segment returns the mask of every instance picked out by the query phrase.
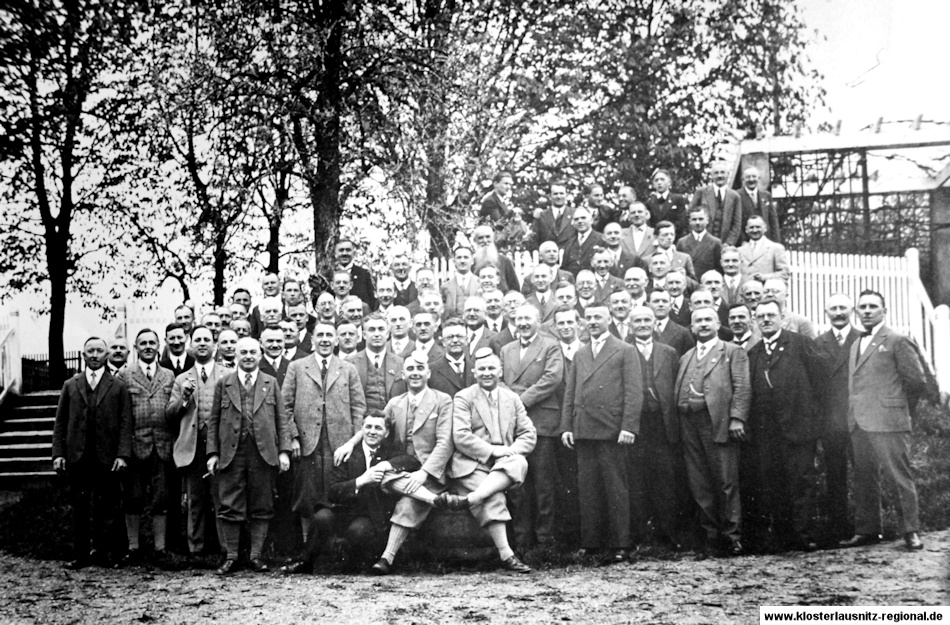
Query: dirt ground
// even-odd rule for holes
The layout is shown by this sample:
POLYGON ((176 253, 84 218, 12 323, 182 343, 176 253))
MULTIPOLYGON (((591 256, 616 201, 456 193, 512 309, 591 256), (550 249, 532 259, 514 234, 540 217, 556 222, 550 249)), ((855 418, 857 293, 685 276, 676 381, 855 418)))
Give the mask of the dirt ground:
POLYGON ((141 569, 64 571, 60 562, 32 560, 0 554, 0 623, 155 623, 188 624, 212 622, 285 624, 296 623, 537 623, 566 622, 607 624, 632 622, 690 624, 757 623, 759 605, 947 605, 950 601, 950 530, 924 535, 925 551, 909 554, 898 541, 865 548, 776 556, 750 556, 731 559, 699 559, 692 554, 674 561, 646 559, 634 563, 598 568, 572 566, 536 572, 530 576, 465 571, 442 574, 397 574, 384 578, 361 576, 285 576, 242 572, 222 580, 209 571, 161 572, 141 569))

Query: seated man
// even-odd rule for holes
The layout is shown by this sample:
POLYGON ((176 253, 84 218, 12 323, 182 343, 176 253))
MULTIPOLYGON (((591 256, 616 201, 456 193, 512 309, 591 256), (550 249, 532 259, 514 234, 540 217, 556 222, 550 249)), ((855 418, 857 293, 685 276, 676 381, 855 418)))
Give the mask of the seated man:
POLYGON ((393 452, 389 439, 392 421, 382 410, 369 410, 363 420, 361 449, 354 451, 347 460, 334 467, 329 490, 329 500, 336 506, 324 508, 317 512, 308 534, 302 560, 283 566, 281 571, 287 573, 312 572, 314 561, 321 550, 331 537, 340 537, 338 544, 345 558, 357 564, 367 561, 369 555, 382 549, 389 520, 395 504, 395 498, 381 490, 379 486, 387 472, 393 470, 390 462, 393 452))
POLYGON ((528 467, 526 457, 534 448, 538 437, 519 395, 499 385, 501 374, 501 360, 487 347, 475 353, 475 375, 477 384, 458 392, 454 400, 453 439, 456 448, 449 470, 452 488, 458 495, 443 492, 435 500, 436 507, 455 510, 470 509, 477 521, 487 531, 499 553, 504 568, 513 572, 528 573, 532 570, 517 558, 508 543, 506 524, 511 518, 505 500, 505 491, 524 482, 528 467))

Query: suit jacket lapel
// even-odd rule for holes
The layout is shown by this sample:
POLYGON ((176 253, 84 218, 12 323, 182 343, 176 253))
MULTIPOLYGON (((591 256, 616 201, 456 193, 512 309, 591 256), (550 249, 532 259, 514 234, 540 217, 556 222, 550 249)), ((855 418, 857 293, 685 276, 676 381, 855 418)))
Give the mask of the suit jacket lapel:
MULTIPOLYGON (((859 354, 855 369, 860 368, 866 361, 884 342, 888 334, 887 328, 883 326, 871 340, 864 352, 859 354)), ((855 341, 858 350, 860 350, 860 341, 855 341)))
POLYGON ((716 345, 711 349, 709 354, 706 357, 705 367, 703 375, 704 378, 709 375, 718 363, 722 360, 724 353, 724 344, 722 340, 718 339, 716 345))
POLYGON ((316 357, 308 356, 305 368, 307 375, 313 379, 319 388, 323 389, 323 382, 319 364, 316 357))
MULTIPOLYGON (((229 378, 225 384, 226 386, 227 392, 233 404, 240 410, 241 404, 240 390, 238 386, 240 382, 236 373, 229 376, 229 378)), ((219 367, 215 367, 216 370, 219 367)))
POLYGON ((331 356, 328 362, 328 369, 326 386, 325 391, 326 392, 331 388, 333 384, 340 376, 340 372, 341 366, 339 357, 335 357, 331 356))
POLYGON ((426 388, 421 397, 417 406, 412 429, 413 434, 423 426, 427 419, 434 409, 434 394, 426 388))
MULTIPOLYGON (((592 365, 587 374, 588 377, 594 373, 609 359, 610 355, 617 351, 619 348, 620 340, 611 335, 606 339, 604 344, 597 356, 592 361, 592 365)), ((585 348, 591 350, 592 354, 592 348, 589 343, 585 348)))
POLYGON ((262 378, 259 372, 254 387, 254 396, 253 409, 252 413, 256 412, 260 407, 263 402, 268 390, 268 381, 262 378))
MULTIPOLYGON (((540 352, 538 337, 535 337, 526 350, 524 356, 518 359, 517 363, 514 369, 514 379, 516 380, 523 374, 529 363, 533 361, 540 352)), ((520 339, 517 354, 520 356, 520 339)))
MULTIPOLYGON (((480 390, 476 392, 473 404, 473 410, 478 413, 481 419, 490 433, 492 440, 498 436, 499 432, 495 431, 495 425, 491 415, 491 408, 485 393, 480 390)), ((501 407, 499 404, 499 412, 501 407)))
POLYGON ((114 375, 110 374, 108 375, 104 375, 97 385, 96 402, 97 407, 101 403, 104 397, 108 392, 113 383, 114 375))
POLYGON ((79 393, 84 403, 89 407, 88 384, 85 372, 82 372, 79 379, 77 380, 79 393))

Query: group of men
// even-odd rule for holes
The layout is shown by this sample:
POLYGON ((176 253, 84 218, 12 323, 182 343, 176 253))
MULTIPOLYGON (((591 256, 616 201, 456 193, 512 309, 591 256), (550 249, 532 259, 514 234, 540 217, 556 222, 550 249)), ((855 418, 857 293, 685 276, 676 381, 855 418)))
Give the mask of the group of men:
POLYGON ((236 568, 246 534, 249 567, 264 572, 266 541, 294 551, 285 572, 310 571, 320 553, 389 573, 407 538, 438 511, 469 511, 492 540, 505 570, 531 571, 514 552, 566 544, 607 563, 625 560, 637 545, 656 541, 677 550, 693 544, 722 555, 774 549, 816 549, 816 518, 822 518, 843 547, 881 540, 881 474, 896 488, 906 546, 921 549, 916 494, 909 461, 910 412, 919 398, 932 392, 932 377, 914 342, 886 327, 884 296, 867 290, 856 300, 861 330, 850 325, 856 306, 846 293, 829 297, 825 310, 832 329, 818 337, 810 321, 787 309, 788 266, 782 245, 766 235, 778 231, 773 208, 752 169, 744 175, 751 204, 724 186, 723 165, 713 164, 713 184, 696 192, 691 206, 669 192, 669 173, 654 173, 655 196, 616 212, 588 206, 567 207, 565 185, 551 184, 550 206, 533 219, 540 260, 522 284, 511 260, 497 248, 492 224, 479 225, 453 253, 454 274, 440 285, 433 270, 396 254, 388 274, 376 277, 353 262, 353 242, 340 240, 328 289, 306 302, 304 283, 267 274, 262 281, 263 299, 253 306, 249 289, 234 289, 231 303, 200 316, 183 304, 165 329, 163 349, 156 330, 138 332, 132 364, 123 340, 89 339, 82 350, 86 369, 64 385, 54 431, 54 467, 68 475, 74 510, 75 567, 114 560, 111 521, 120 502, 126 518, 126 563, 142 562, 140 515, 150 511, 156 559, 167 560, 166 519, 184 493, 189 553, 221 553, 221 575, 236 568), (853 455, 855 524, 848 522, 848 455, 853 455), (826 492, 818 506, 818 450, 824 458, 826 492))

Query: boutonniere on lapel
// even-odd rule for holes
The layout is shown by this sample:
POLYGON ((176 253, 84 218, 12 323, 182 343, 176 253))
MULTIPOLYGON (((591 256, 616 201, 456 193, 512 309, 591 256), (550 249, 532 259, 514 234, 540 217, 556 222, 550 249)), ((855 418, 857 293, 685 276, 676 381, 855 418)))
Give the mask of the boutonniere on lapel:
POLYGON ((779 347, 779 350, 777 351, 784 351, 784 347, 779 347))
POLYGON ((888 350, 884 344, 883 344, 878 347, 878 352, 883 353, 887 352, 888 350))

